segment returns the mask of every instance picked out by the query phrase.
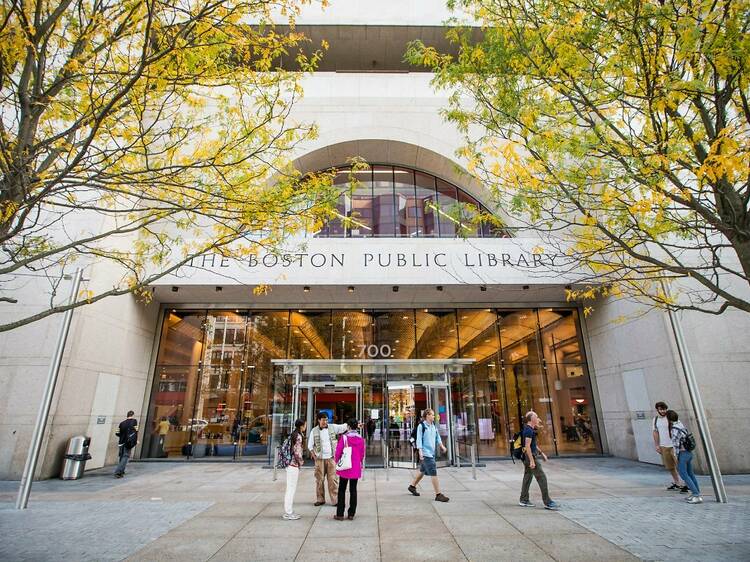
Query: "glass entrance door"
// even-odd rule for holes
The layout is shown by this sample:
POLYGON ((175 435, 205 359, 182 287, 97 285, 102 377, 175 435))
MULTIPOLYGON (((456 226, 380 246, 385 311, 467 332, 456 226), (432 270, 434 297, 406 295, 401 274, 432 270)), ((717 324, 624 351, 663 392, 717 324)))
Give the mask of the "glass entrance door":
POLYGON ((345 424, 352 418, 362 421, 362 390, 361 383, 351 382, 317 383, 304 382, 297 385, 295 389, 295 408, 293 414, 294 419, 304 418, 307 422, 308 433, 317 422, 317 412, 326 412, 330 423, 345 424))
POLYGON ((446 383, 424 382, 410 382, 388 381, 388 398, 387 443, 390 467, 416 467, 418 462, 415 449, 410 439, 413 429, 421 420, 422 413, 428 408, 434 410, 437 427, 443 443, 447 449, 446 454, 436 450, 436 462, 441 466, 449 466, 453 458, 453 447, 451 425, 449 388, 446 383))

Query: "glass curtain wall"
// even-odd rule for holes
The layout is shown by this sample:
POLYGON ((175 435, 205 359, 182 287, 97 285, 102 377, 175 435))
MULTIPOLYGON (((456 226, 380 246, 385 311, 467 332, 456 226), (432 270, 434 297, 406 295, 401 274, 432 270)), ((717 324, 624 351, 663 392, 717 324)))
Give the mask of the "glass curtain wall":
MULTIPOLYGON (((216 459, 266 458, 276 415, 280 421, 291 414, 292 389, 287 375, 273 371, 271 359, 429 359, 474 358, 474 365, 449 376, 452 423, 460 456, 467 459, 470 445, 476 442, 480 457, 509 456, 509 438, 520 429, 525 412, 534 409, 543 421, 539 431, 539 445, 550 454, 601 453, 601 448, 577 312, 573 309, 349 309, 249 311, 245 310, 213 311, 169 310, 165 312, 144 439, 143 457, 158 458, 182 457, 216 459)), ((382 376, 370 373, 362 376, 363 417, 371 453, 378 453, 388 428, 384 403, 385 390, 382 376)))
POLYGON ((314 235, 320 237, 436 237, 451 238, 459 236, 468 237, 510 237, 509 231, 485 222, 479 225, 471 223, 478 211, 488 212, 487 208, 475 198, 456 186, 429 174, 404 167, 385 165, 374 165, 371 169, 355 171, 356 186, 351 190, 350 167, 339 168, 333 184, 341 190, 333 218, 314 235))

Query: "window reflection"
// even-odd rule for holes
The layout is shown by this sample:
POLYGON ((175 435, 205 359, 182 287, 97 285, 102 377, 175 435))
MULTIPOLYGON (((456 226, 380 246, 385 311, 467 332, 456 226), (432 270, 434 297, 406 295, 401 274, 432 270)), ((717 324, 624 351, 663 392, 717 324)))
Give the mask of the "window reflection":
POLYGON ((357 185, 351 193, 350 167, 340 168, 333 183, 341 192, 333 217, 316 235, 322 237, 457 237, 510 237, 508 230, 485 223, 477 225, 476 214, 488 211, 479 201, 454 185, 429 174, 398 166, 374 165, 371 170, 355 170, 357 185))
POLYGON ((415 211, 417 215, 417 228, 416 235, 419 237, 434 237, 439 236, 439 233, 437 224, 438 218, 436 202, 435 177, 421 172, 415 172, 415 199, 416 197, 415 211))
POLYGON ((391 237, 395 236, 396 212, 393 189, 393 167, 373 166, 373 235, 380 237, 391 237))

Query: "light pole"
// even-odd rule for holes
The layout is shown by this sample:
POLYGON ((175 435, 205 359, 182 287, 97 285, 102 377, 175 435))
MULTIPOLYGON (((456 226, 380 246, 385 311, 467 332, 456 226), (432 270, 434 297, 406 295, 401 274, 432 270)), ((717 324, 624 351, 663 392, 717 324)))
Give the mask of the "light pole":
MULTIPOLYGON (((19 489, 15 508, 21 510, 26 508, 37 464, 56 384, 74 309, 70 308, 64 312, 56 347, 50 366, 42 401, 40 405, 19 489)), ((68 302, 72 305, 76 299, 82 278, 83 268, 78 268, 75 272, 68 302)))
MULTIPOLYGON (((676 343, 692 406, 695 416, 705 455, 708 461, 710 475, 717 503, 727 503, 727 496, 705 412, 699 388, 696 381, 692 363, 685 341, 680 320, 673 310, 668 308, 668 315, 676 343)), ((662 279, 661 285, 668 300, 671 296, 667 285, 662 279)))

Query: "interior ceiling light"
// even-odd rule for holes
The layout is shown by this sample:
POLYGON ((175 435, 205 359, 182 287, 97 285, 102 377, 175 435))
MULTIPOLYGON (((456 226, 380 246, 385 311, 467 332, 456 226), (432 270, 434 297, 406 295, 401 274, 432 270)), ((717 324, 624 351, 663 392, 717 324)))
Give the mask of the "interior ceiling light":
POLYGON ((172 293, 173 292, 177 292, 179 291, 179 287, 173 286, 171 288, 172 293))
POLYGON ((488 289, 487 288, 486 286, 480 286, 480 291, 484 292, 488 289))
POLYGON ((355 292, 355 287, 353 286, 348 286, 347 290, 348 290, 349 293, 351 293, 355 292))
POLYGON ((443 286, 436 286, 436 290, 440 292, 444 291, 443 290, 443 286))
POLYGON ((399 290, 399 286, 393 286, 392 289, 393 292, 398 292, 399 290))
POLYGON ((303 289, 304 292, 306 293, 310 292, 310 287, 308 286, 304 286, 303 289))

